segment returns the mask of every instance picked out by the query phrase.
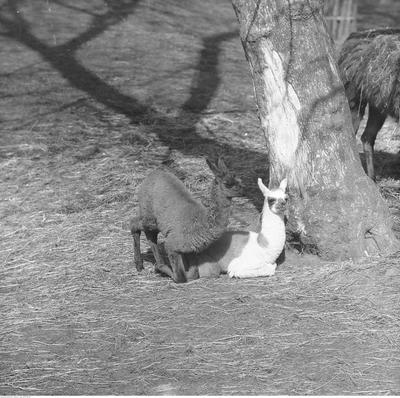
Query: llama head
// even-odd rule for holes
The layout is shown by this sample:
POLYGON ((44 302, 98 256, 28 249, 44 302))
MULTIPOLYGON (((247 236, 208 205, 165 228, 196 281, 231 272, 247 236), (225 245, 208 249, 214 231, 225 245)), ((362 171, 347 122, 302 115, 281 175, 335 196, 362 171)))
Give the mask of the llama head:
POLYGON ((221 157, 219 157, 216 163, 207 158, 206 160, 209 167, 215 176, 217 182, 220 187, 227 198, 237 197, 243 195, 243 186, 241 180, 235 176, 232 172, 229 171, 225 163, 221 157))
POLYGON ((287 183, 287 179, 285 178, 280 182, 279 188, 271 190, 266 187, 263 183, 261 178, 258 178, 258 184, 259 188, 263 194, 266 202, 267 201, 269 208, 272 212, 277 214, 281 214, 285 211, 286 205, 288 199, 288 195, 286 193, 287 183))

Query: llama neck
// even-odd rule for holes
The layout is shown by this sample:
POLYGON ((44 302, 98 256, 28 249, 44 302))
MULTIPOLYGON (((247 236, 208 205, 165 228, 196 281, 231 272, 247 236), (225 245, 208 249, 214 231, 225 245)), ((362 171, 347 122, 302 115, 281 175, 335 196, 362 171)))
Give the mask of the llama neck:
POLYGON ((200 214, 196 214, 188 227, 189 233, 185 235, 184 239, 187 244, 185 248, 179 251, 190 253, 188 252, 199 253, 205 249, 222 236, 226 229, 228 223, 230 210, 231 200, 224 195, 220 187, 214 182, 210 192, 210 196, 207 200, 207 205, 202 205, 200 214))
POLYGON ((271 211, 267 203, 265 203, 263 208, 261 220, 261 230, 260 232, 269 243, 269 247, 275 247, 278 249, 281 247, 282 250, 286 237, 285 230, 285 225, 284 221, 283 216, 275 213, 271 211))
POLYGON ((224 231, 228 224, 230 212, 231 199, 227 198, 218 184, 215 180, 211 188, 210 203, 208 209, 208 225, 211 231, 221 231, 221 233, 224 231))

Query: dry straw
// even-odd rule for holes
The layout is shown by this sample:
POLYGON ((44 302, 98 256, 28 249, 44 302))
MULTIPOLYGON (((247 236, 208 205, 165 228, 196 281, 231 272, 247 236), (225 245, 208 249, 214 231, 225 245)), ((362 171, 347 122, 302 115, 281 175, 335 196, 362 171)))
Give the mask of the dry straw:
MULTIPOLYGON (((0 393, 9 394, 288 394, 360 393, 381 394, 398 393, 400 326, 398 293, 400 289, 399 268, 395 266, 398 257, 366 260, 360 263, 321 264, 315 257, 290 255, 274 277, 251 280, 234 280, 225 278, 198 281, 181 286, 153 273, 152 256, 147 254, 144 273, 137 274, 133 267, 131 236, 122 223, 136 207, 134 189, 149 169, 160 165, 168 151, 157 157, 161 147, 142 148, 141 155, 150 162, 146 168, 142 160, 133 176, 131 167, 136 155, 123 145, 113 146, 110 135, 106 154, 75 163, 67 158, 60 159, 48 192, 42 173, 45 162, 40 166, 24 158, 6 164, 5 171, 17 183, 21 183, 30 165, 30 183, 15 195, 14 207, 8 206, 7 224, 2 233, 1 302, 2 308, 0 393)), ((183 167, 187 173, 186 182, 199 197, 203 197, 212 178, 202 158, 185 156, 174 160, 176 169, 183 167)), ((11 193, 14 185, 8 183, 6 192, 11 193)))

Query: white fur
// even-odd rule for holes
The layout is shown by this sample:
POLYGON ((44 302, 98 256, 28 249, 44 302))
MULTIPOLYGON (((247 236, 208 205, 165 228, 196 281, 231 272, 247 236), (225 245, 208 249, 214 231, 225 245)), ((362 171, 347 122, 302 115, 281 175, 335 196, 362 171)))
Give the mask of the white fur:
POLYGON ((254 232, 250 232, 249 240, 243 250, 240 256, 231 261, 228 267, 228 274, 230 277, 243 278, 247 278, 263 276, 269 276, 274 275, 276 267, 276 263, 272 263, 268 262, 268 254, 262 247, 258 245, 257 240, 258 234, 254 232))
POLYGON ((284 247, 286 238, 284 221, 274 210, 269 208, 268 203, 268 198, 282 199, 286 199, 287 195, 285 193, 287 182, 285 178, 281 183, 280 187, 276 190, 271 191, 262 183, 261 179, 258 179, 258 185, 265 197, 260 233, 250 232, 249 239, 242 251, 239 257, 232 260, 228 267, 228 274, 230 277, 245 278, 267 276, 274 275, 276 268, 276 261, 284 247), (264 235, 262 241, 267 242, 267 246, 259 245, 257 239, 260 234, 264 235))

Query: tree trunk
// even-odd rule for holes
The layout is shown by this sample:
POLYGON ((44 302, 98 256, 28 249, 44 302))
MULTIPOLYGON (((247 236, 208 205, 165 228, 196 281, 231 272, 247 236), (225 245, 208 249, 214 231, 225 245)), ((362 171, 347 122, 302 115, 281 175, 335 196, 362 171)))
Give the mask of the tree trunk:
POLYGON ((360 162, 349 109, 337 68, 332 44, 326 29, 322 14, 322 1, 314 0, 231 0, 240 24, 240 34, 246 57, 250 65, 261 124, 266 140, 270 164, 270 182, 277 185, 283 177, 288 176, 291 201, 288 226, 288 239, 298 241, 306 251, 318 254, 325 259, 334 260, 358 257, 393 251, 399 246, 391 228, 392 223, 388 208, 374 183, 365 175, 360 162))

